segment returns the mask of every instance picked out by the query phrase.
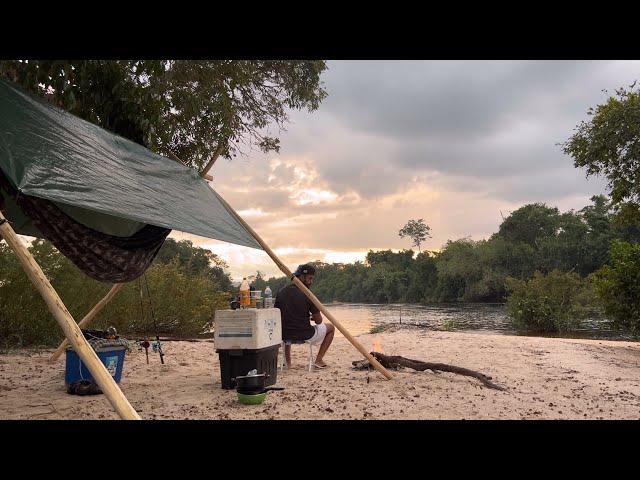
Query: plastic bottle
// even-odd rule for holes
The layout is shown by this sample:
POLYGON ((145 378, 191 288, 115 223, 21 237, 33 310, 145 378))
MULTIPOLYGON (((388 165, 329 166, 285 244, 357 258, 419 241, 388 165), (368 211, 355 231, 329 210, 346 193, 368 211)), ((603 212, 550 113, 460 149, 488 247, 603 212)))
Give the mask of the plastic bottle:
POLYGON ((264 308, 273 308, 275 303, 275 300, 272 295, 272 291, 268 285, 265 290, 264 308))
POLYGON ((250 287, 248 282, 246 278, 243 278, 243 281, 240 286, 240 306, 245 308, 249 306, 250 306, 250 287))

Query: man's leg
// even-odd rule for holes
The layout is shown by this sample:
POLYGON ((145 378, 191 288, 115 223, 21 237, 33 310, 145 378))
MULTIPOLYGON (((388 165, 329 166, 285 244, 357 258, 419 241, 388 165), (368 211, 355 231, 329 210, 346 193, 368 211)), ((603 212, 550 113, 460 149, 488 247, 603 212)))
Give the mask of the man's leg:
POLYGON ((285 344, 285 354, 286 366, 289 367, 291 366, 291 344, 285 344))
POLYGON ((315 363, 322 366, 325 365, 323 358, 333 340, 335 328, 333 324, 327 323, 326 325, 327 331, 324 339, 321 344, 316 358, 315 363))

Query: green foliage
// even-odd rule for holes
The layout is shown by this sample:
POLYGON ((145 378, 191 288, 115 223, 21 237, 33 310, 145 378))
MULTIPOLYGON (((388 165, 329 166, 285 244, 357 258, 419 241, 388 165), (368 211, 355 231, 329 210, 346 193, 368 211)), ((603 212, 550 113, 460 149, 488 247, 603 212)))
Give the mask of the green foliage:
POLYGON ((255 276, 250 285, 255 289, 261 291, 263 296, 267 286, 271 288, 272 292, 272 296, 275 297, 278 291, 289 283, 287 277, 272 277, 268 279, 268 280, 264 278, 262 273, 258 271, 255 276))
POLYGON ((593 274, 594 278, 595 290, 605 315, 612 321, 615 327, 629 331, 635 336, 640 336, 640 244, 631 244, 627 242, 615 241, 611 247, 611 263, 593 274))
POLYGON ((511 293, 506 302, 507 311, 517 328, 543 332, 567 332, 579 327, 582 318, 591 312, 593 308, 589 301, 592 295, 591 286, 576 273, 566 273, 555 270, 546 275, 536 271, 532 279, 525 281, 507 277, 507 288, 511 293))
POLYGON ((149 268, 145 274, 149 289, 148 297, 144 277, 140 283, 132 282, 126 285, 103 310, 97 318, 95 324, 99 329, 114 325, 119 332, 152 335, 158 333, 179 336, 192 336, 204 333, 211 327, 214 310, 227 307, 227 296, 209 276, 203 273, 192 274, 180 266, 177 258, 166 264, 156 263, 149 268), (142 285, 144 303, 140 306, 140 289, 142 285))
MULTIPOLYGON (((226 307, 226 297, 211 272, 204 268, 194 268, 197 262, 185 261, 189 254, 168 259, 157 259, 146 273, 159 334, 190 335, 201 333, 210 324, 215 308, 226 307)), ((62 340, 61 330, 6 243, 0 241, 0 347, 19 346, 54 346, 62 340)), ((77 322, 109 291, 110 285, 90 279, 80 271, 48 242, 36 239, 29 249, 77 322)), ((115 326, 121 334, 156 333, 145 289, 144 304, 144 315, 141 315, 139 282, 133 282, 126 285, 100 313, 92 325, 98 327, 115 326)), ((193 258, 198 258, 199 249, 193 249, 193 258)), ((178 242, 184 250, 188 244, 178 242)))
POLYGON ((287 109, 316 110, 326 95, 321 85, 320 75, 326 68, 325 61, 273 60, 212 60, 206 61, 184 60, 173 61, 127 60, 76 60, 70 61, 44 60, 0 60, 0 75, 80 117, 164 155, 172 151, 187 164, 200 170, 204 167, 219 145, 223 146, 222 155, 231 158, 242 152, 241 145, 257 145, 264 151, 279 150, 279 140, 264 134, 270 124, 282 130, 288 120, 287 109))
POLYGON ((430 232, 431 228, 424 223, 423 219, 418 219, 417 221, 412 219, 408 221, 402 229, 400 229, 398 234, 401 238, 408 237, 412 239, 412 246, 416 247, 420 250, 420 246, 424 241, 428 237, 430 237, 430 232))
POLYGON ((229 266, 222 259, 209 250, 199 247, 194 247, 192 242, 189 240, 176 241, 171 238, 167 238, 156 257, 155 262, 166 264, 176 259, 180 268, 184 270, 190 275, 204 275, 209 277, 224 291, 229 291, 232 289, 230 276, 225 270, 229 266))
POLYGON ((613 203, 617 204, 624 201, 640 202, 640 171, 638 167, 638 158, 640 158, 640 92, 635 83, 628 88, 620 88, 603 104, 589 109, 587 113, 591 118, 587 121, 583 121, 577 126, 576 131, 563 146, 564 152, 574 158, 574 166, 585 168, 587 175, 603 175, 607 177, 613 203))
POLYGON ((442 326, 442 330, 447 331, 455 331, 457 328, 457 323, 455 319, 449 319, 444 321, 442 326))
POLYGON ((389 329, 391 325, 392 324, 380 324, 378 325, 372 326, 369 331, 370 334, 374 334, 381 333, 389 329))
MULTIPOLYGON (((410 250, 395 252, 386 250, 377 252, 369 251, 366 263, 358 262, 352 264, 312 262, 316 269, 313 291, 320 300, 326 302, 336 301, 343 302, 373 303, 406 302, 415 303, 426 301, 436 282, 435 258, 427 252, 423 252, 413 258, 414 252, 410 250)), ((271 278, 263 283, 253 282, 255 288, 265 290, 258 285, 269 285, 275 295, 277 291, 288 283, 287 277, 271 278)))
MULTIPOLYGON (((448 241, 438 253, 422 252, 417 255, 411 250, 396 252, 389 250, 369 251, 364 262, 349 264, 314 262, 317 269, 313 292, 323 301, 378 303, 401 302, 419 303, 438 302, 505 302, 508 295, 506 277, 524 281, 531 279, 537 270, 545 275, 555 270, 575 273, 584 278, 609 262, 609 245, 614 238, 627 238, 631 227, 638 228, 640 216, 636 210, 626 211, 626 225, 618 224, 610 202, 603 195, 591 197, 591 204, 578 211, 563 212, 539 203, 526 205, 512 212, 501 224, 499 230, 487 240, 458 239, 448 241)), ((280 287, 289 283, 285 276, 261 282, 270 285, 275 294, 280 287)))

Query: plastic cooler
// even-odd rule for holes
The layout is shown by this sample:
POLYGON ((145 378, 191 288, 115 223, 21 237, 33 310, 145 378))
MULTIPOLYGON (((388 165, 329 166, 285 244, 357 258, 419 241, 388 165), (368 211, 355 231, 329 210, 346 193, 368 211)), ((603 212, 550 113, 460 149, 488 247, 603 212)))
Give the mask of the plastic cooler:
MULTIPOLYGON (((110 347, 104 347, 95 349, 96 353, 116 382, 119 383, 121 379, 126 349, 124 346, 112 346, 110 347)), ((75 381, 84 380, 95 382, 93 377, 76 352, 72 349, 66 349, 66 356, 65 383, 67 387, 75 381)))
POLYGON ((277 360, 280 344, 272 346, 260 349, 220 350, 216 350, 219 356, 221 375, 221 384, 223 389, 232 389, 236 387, 236 382, 232 380, 234 377, 246 375, 251 370, 255 369, 260 373, 269 375, 265 380, 265 386, 275 385, 277 378, 277 360))
POLYGON ((235 389, 235 382, 230 379, 244 375, 253 369, 268 375, 265 385, 272 385, 276 383, 277 377, 277 359, 282 337, 280 310, 275 308, 261 309, 248 308, 236 310, 219 310, 215 312, 214 325, 214 340, 220 363, 222 389, 235 389))

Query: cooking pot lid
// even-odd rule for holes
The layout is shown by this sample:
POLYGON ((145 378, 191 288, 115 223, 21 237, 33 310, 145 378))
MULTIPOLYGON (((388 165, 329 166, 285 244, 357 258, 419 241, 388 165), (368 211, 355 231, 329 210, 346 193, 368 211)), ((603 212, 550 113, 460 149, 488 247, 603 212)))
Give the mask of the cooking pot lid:
POLYGON ((254 374, 252 375, 238 376, 234 378, 238 379, 251 378, 266 377, 267 375, 263 373, 261 374, 254 374))

